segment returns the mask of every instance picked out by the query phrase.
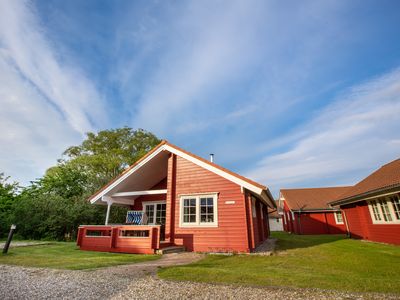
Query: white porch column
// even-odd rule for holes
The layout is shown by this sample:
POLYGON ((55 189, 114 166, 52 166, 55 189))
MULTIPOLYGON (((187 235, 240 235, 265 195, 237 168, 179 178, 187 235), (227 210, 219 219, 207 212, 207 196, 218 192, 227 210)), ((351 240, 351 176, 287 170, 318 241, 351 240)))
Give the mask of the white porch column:
POLYGON ((103 196, 102 198, 102 202, 103 201, 107 202, 107 210, 106 214, 105 225, 108 225, 110 212, 111 206, 113 202, 111 198, 112 197, 103 196))

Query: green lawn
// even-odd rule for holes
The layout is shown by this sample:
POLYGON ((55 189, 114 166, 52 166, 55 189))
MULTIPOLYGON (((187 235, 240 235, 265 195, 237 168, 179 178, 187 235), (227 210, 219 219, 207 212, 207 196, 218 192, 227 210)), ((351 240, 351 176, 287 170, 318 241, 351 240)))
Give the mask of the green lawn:
POLYGON ((345 238, 341 236, 298 236, 285 233, 273 233, 274 237, 278 238, 278 251, 276 255, 270 256, 259 256, 237 255, 230 256, 216 255, 209 255, 203 260, 189 265, 159 269, 159 276, 166 279, 221 283, 268 286, 307 287, 350 291, 400 293, 400 247, 359 241, 345 238))
POLYGON ((24 247, 10 248, 8 254, 5 255, 0 253, 0 264, 20 265, 30 267, 43 267, 59 269, 70 269, 72 270, 87 269, 117 265, 134 263, 158 259, 161 256, 155 255, 122 254, 102 252, 86 251, 79 250, 73 242, 55 242, 51 244, 40 246, 28 246, 24 247))

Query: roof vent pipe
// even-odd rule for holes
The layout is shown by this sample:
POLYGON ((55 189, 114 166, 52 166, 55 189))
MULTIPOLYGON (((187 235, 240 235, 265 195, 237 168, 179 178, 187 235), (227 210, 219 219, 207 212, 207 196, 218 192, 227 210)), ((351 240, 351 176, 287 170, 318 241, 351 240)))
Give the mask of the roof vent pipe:
POLYGON ((210 162, 212 162, 213 164, 214 160, 214 155, 212 152, 210 155, 210 162))

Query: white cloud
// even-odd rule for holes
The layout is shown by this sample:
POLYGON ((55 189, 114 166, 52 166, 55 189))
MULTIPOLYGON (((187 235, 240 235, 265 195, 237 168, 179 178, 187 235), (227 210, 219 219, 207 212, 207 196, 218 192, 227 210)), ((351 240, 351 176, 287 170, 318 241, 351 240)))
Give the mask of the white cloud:
POLYGON ((70 126, 79 132, 83 133, 93 129, 95 123, 108 122, 104 112, 102 96, 97 92, 95 87, 87 77, 77 68, 67 63, 65 57, 60 57, 55 45, 46 38, 45 31, 38 20, 30 1, 0 1, 0 35, 1 55, 4 61, 8 61, 8 66, 20 72, 21 78, 29 83, 61 112, 70 126))
POLYGON ((38 20, 31 2, 25 1, 0 1, 0 152, 0 171, 25 184, 42 175, 45 169, 55 164, 56 160, 67 147, 80 142, 84 133, 108 122, 104 111, 102 97, 97 91, 93 83, 75 66, 69 64, 67 58, 61 56, 52 42, 46 38, 46 32, 38 20))
POLYGON ((289 149, 278 154, 267 156, 253 169, 249 171, 247 175, 271 186, 275 192, 280 188, 307 185, 317 186, 321 184, 353 184, 381 165, 400 156, 399 140, 400 126, 399 118, 400 110, 400 70, 396 70, 390 73, 350 89, 337 98, 332 104, 317 113, 313 119, 304 126, 293 129, 293 134, 276 140, 268 141, 272 147, 275 143, 280 147, 287 142, 294 143, 289 149))

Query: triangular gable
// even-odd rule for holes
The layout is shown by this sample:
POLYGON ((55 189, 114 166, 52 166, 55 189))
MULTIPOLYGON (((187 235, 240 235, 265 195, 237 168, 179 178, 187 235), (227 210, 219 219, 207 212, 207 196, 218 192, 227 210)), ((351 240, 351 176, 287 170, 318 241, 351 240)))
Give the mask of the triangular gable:
POLYGON ((143 157, 131 166, 120 175, 110 182, 88 199, 93 203, 105 195, 111 190, 117 186, 135 172, 163 151, 167 151, 183 158, 228 180, 235 183, 261 197, 270 207, 275 207, 273 198, 267 187, 264 186, 251 180, 208 161, 202 158, 182 149, 163 140, 162 142, 143 157))

